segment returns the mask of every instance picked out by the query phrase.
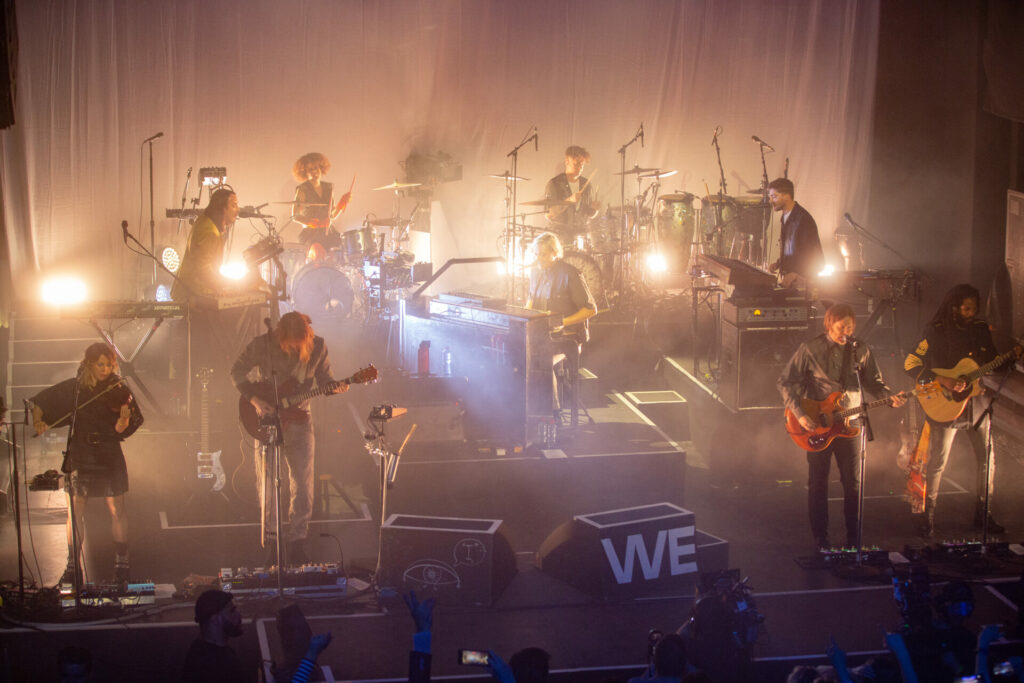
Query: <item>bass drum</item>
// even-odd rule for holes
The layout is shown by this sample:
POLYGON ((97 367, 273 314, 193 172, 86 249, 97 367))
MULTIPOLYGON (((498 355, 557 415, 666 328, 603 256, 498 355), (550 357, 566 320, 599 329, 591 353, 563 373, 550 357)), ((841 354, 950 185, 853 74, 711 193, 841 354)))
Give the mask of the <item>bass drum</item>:
POLYGON ((586 283, 596 303, 599 311, 608 308, 607 295, 604 286, 604 279, 600 267, 594 258, 588 254, 572 250, 565 250, 562 260, 577 269, 586 283))
POLYGON ((298 271, 292 281, 291 294, 292 309, 304 313, 309 316, 315 325, 321 322, 330 322, 348 318, 352 315, 356 297, 349 276, 338 267, 322 262, 311 262, 298 271))

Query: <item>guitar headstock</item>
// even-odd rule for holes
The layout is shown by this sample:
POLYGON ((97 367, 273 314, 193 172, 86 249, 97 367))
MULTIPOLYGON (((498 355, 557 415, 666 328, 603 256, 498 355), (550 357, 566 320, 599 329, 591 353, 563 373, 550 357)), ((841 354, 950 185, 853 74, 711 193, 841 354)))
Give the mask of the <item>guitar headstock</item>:
POLYGON ((197 371, 196 376, 204 389, 209 382, 211 378, 213 373, 213 369, 205 367, 202 367, 197 371))
POLYGON ((362 384, 375 382, 379 377, 379 371, 372 363, 359 370, 348 379, 349 384, 362 384))

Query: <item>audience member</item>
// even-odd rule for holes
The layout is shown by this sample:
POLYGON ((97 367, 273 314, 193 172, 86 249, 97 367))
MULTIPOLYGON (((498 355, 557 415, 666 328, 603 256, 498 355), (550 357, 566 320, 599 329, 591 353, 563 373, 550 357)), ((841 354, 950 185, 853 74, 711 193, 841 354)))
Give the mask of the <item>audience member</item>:
POLYGON ((432 640, 432 615, 435 604, 435 598, 429 598, 421 602, 417 599, 414 590, 402 595, 408 608, 416 629, 413 640, 413 648, 409 655, 409 666, 408 679, 410 683, 427 683, 431 680, 432 640))
POLYGON ((228 644, 228 639, 243 635, 242 618, 235 605, 231 594, 218 589, 210 589, 201 594, 195 604, 195 621, 199 624, 200 634, 192 644, 185 657, 182 681, 188 683, 210 683, 226 681, 256 681, 256 667, 243 665, 235 652, 228 644))
POLYGON ((91 652, 85 648, 70 645, 65 647, 58 652, 57 659, 61 683, 85 683, 92 680, 92 659, 91 652))
POLYGON ((544 683, 548 682, 550 656, 549 652, 537 647, 529 647, 518 651, 511 656, 508 663, 516 683, 544 683))
POLYGON ((306 654, 299 663, 294 674, 291 679, 291 683, 307 683, 316 665, 317 660, 320 654, 325 650, 332 640, 332 632, 328 632, 321 634, 316 634, 311 639, 306 654))
POLYGON ((690 669, 688 662, 686 641, 680 634, 668 634, 659 639, 655 646, 651 664, 647 671, 641 676, 630 679, 630 683, 680 683, 683 677, 690 669))

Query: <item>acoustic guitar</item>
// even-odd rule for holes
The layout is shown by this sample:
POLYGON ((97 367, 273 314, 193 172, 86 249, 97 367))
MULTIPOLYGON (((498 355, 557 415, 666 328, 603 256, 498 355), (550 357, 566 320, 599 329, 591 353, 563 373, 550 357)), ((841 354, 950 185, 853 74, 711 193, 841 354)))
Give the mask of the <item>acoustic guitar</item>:
MULTIPOLYGON (((839 391, 831 394, 825 399, 821 401, 805 398, 801 400, 801 409, 817 426, 812 430, 806 430, 792 411, 787 408, 785 412, 786 430, 796 444, 806 451, 817 452, 829 446, 836 437, 853 438, 860 434, 860 428, 849 425, 850 418, 860 415, 865 409, 869 410, 890 403, 892 396, 885 397, 868 403, 863 406, 859 405, 843 409, 839 404, 845 392, 839 391)), ((917 390, 908 392, 900 392, 894 396, 907 397, 914 394, 917 390)))
POLYGON ((919 401, 927 416, 935 422, 944 423, 952 422, 962 414, 970 398, 981 393, 980 378, 994 370, 1012 357, 1019 359, 1023 348, 1019 345, 980 367, 972 358, 964 357, 952 368, 939 368, 931 370, 936 376, 954 379, 962 379, 967 383, 962 391, 953 391, 941 386, 937 378, 919 385, 917 393, 919 401))
MULTIPOLYGON (((291 378, 278 385, 278 394, 282 397, 278 409, 283 426, 289 423, 308 421, 308 415, 304 409, 296 407, 308 399, 318 396, 332 393, 341 385, 372 383, 378 379, 379 373, 376 367, 370 364, 346 379, 338 380, 304 392, 299 391, 301 384, 297 379, 291 378)), ((250 401, 243 396, 239 397, 239 418, 246 432, 255 439, 266 442, 270 439, 270 431, 250 401)), ((274 385, 270 382, 259 382, 254 389, 254 395, 274 406, 275 398, 274 385)))

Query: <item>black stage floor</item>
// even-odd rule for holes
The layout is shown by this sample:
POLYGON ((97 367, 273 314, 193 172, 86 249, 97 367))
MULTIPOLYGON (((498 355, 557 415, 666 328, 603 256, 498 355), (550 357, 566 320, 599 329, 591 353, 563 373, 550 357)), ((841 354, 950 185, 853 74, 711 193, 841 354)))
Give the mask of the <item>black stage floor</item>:
MULTIPOLYGON (((821 663, 831 635, 857 660, 882 648, 882 632, 900 624, 886 561, 856 566, 840 560, 826 567, 813 550, 806 519, 805 458, 784 433, 779 409, 730 413, 689 372, 688 358, 655 358, 629 372, 611 372, 584 382, 585 404, 593 420, 563 434, 556 448, 518 450, 494 444, 410 443, 389 500, 389 512, 447 517, 500 519, 519 571, 487 607, 439 603, 434 620, 434 678, 466 677, 480 672, 455 664, 456 648, 493 649, 506 657, 524 646, 547 648, 560 680, 606 680, 635 675, 643 667, 648 629, 674 630, 687 620, 694 603, 692 590, 661 590, 630 600, 604 600, 537 569, 537 552, 551 533, 575 515, 668 502, 693 512, 697 530, 728 542, 728 565, 748 577, 764 620, 754 651, 759 680, 781 680, 797 661, 821 663)), ((401 602, 364 588, 377 559, 380 510, 373 464, 361 443, 358 417, 380 397, 369 388, 319 405, 322 438, 319 465, 355 505, 331 494, 313 525, 309 552, 315 562, 343 562, 352 580, 344 599, 296 599, 315 631, 332 630, 335 640, 322 658, 326 680, 403 680, 413 628, 401 602)), ((147 430, 126 443, 132 490, 129 496, 133 576, 153 580, 169 595, 190 575, 213 577, 220 568, 259 565, 263 559, 249 465, 236 447, 224 448, 227 498, 197 491, 180 472, 192 466, 185 435, 151 420, 147 430)), ((83 644, 94 651, 99 680, 176 680, 180 659, 195 633, 190 601, 167 597, 152 607, 70 624, 5 604, 3 637, 6 671, 12 680, 43 680, 55 673, 55 653, 66 644, 83 644)), ((1017 623, 1024 533, 1024 468, 1017 443, 1004 443, 997 455, 998 489, 994 510, 1012 544, 986 556, 924 553, 934 581, 964 578, 974 582, 977 609, 971 623, 1017 623)), ((912 528, 897 462, 897 411, 881 411, 875 421, 876 440, 867 446, 864 541, 897 565, 926 549, 912 528)), ((32 493, 25 535, 26 569, 39 584, 52 585, 66 561, 60 495, 32 493)), ((973 539, 973 464, 959 443, 941 490, 937 541, 973 539)), ((238 597, 249 623, 236 647, 247 661, 282 659, 274 618, 280 603, 269 595, 238 597)), ((95 502, 89 512, 92 541, 89 559, 96 577, 105 579, 110 551, 105 512, 95 502)), ((17 578, 12 514, 0 526, 0 577, 17 578)), ((830 507, 833 539, 842 537, 837 480, 830 507)), ((407 429, 395 421, 393 439, 400 440, 407 429)))

